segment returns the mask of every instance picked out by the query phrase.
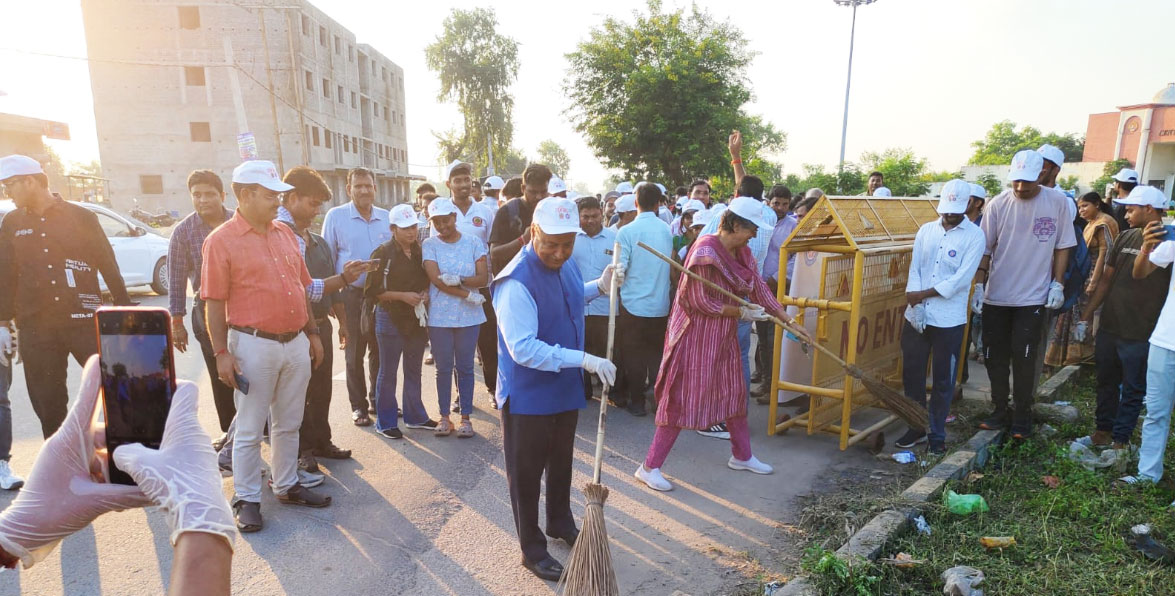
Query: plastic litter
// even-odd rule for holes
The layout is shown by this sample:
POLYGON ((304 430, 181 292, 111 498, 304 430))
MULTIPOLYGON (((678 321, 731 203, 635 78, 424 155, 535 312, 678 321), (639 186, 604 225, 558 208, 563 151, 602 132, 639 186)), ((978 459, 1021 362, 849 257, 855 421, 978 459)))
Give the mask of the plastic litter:
POLYGON ((1068 401, 1057 401, 1052 403, 1056 404, 1054 405, 1061 406, 1070 406, 1072 402, 1068 401))
POLYGON ((1058 430, 1052 426, 1046 423, 1040 425, 1037 432, 1038 432, 1040 436, 1046 438, 1051 437, 1057 434, 1058 430))
POLYGON ((948 510, 953 513, 961 515, 967 515, 978 512, 986 512, 990 510, 989 506, 981 495, 975 494, 960 494, 956 493, 952 490, 948 490, 945 499, 948 510))
POLYGON ((772 596, 781 591, 786 584, 782 581, 777 580, 763 584, 763 596, 772 596))
POLYGON ((1175 552, 1152 537, 1150 525, 1145 524, 1141 524, 1131 527, 1131 541, 1135 549, 1147 558, 1161 563, 1167 565, 1175 565, 1175 552))
POLYGON ((981 570, 967 566, 956 566, 944 571, 941 576, 945 583, 942 593, 947 596, 983 596, 983 590, 975 588, 984 581, 984 575, 981 570))
POLYGON ((1079 438, 1073 441, 1072 443, 1080 444, 1086 447, 1092 447, 1092 437, 1087 435, 1079 438))
POLYGON ((901 464, 905 464, 912 463, 916 461, 916 457, 914 453, 910 451, 900 451, 892 454, 892 459, 897 462, 901 464))
POLYGON ((1108 449, 1097 454, 1079 439, 1070 443, 1068 458, 1090 471, 1097 469, 1113 467, 1120 468, 1128 464, 1129 456, 1129 449, 1118 450, 1108 449))
POLYGON ((1002 549, 1017 545, 1014 537, 1008 536, 1006 537, 984 537, 980 538, 981 545, 988 549, 998 548, 1002 549))
POLYGON ((918 565, 925 564, 925 560, 914 559, 909 553, 900 552, 892 558, 882 558, 877 561, 882 563, 892 565, 901 569, 912 569, 918 565))
POLYGON ((928 536, 932 535, 932 531, 930 526, 923 515, 920 515, 913 519, 913 522, 916 528, 919 533, 928 536))
POLYGON ((970 485, 985 477, 985 475, 977 471, 973 470, 968 473, 964 479, 964 483, 970 485))

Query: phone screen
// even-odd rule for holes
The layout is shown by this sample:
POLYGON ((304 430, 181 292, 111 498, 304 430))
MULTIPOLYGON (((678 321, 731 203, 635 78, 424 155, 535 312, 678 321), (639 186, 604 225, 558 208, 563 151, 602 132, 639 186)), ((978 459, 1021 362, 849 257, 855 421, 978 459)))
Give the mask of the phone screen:
POLYGON ((116 467, 112 455, 118 445, 140 443, 149 448, 159 448, 175 385, 170 333, 170 316, 164 308, 102 308, 97 313, 100 360, 110 482, 134 485, 130 476, 116 467))

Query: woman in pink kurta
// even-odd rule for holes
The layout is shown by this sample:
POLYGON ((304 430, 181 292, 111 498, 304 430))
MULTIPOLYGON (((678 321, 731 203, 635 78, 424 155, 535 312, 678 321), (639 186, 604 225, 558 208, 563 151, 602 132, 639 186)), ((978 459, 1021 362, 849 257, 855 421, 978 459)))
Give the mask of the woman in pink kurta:
POLYGON ((669 319, 663 358, 655 388, 658 404, 656 416, 657 431, 644 463, 636 472, 636 477, 655 490, 670 490, 672 486, 659 471, 681 429, 702 429, 725 420, 730 434, 732 454, 728 467, 767 475, 773 468, 755 458, 751 452, 747 422, 747 389, 742 371, 736 328, 740 320, 765 320, 770 312, 787 322, 789 318, 762 279, 747 243, 756 233, 757 225, 751 218, 740 216, 736 210, 749 215, 759 208, 759 201, 740 196, 723 214, 718 234, 700 237, 691 248, 684 263, 687 269, 731 292, 761 306, 750 308, 738 306, 730 299, 683 274, 669 319), (755 204, 735 205, 744 199, 755 204))

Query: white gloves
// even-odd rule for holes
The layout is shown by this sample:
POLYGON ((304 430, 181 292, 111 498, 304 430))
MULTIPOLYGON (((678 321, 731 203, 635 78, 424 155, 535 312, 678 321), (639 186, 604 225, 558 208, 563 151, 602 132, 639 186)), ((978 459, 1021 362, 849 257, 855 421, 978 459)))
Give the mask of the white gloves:
POLYGON ((1073 333, 1073 339, 1079 342, 1083 342, 1086 340, 1088 333, 1088 323, 1085 321, 1078 321, 1075 326, 1073 333))
POLYGON ((582 367, 589 372, 599 375, 602 383, 610 387, 614 385, 617 370, 615 364, 605 359, 584 352, 583 366, 582 367))
MULTIPOLYGON (((623 284, 626 277, 626 265, 623 263, 618 263, 611 273, 611 283, 616 285, 614 287, 620 288, 623 284)), ((605 273, 608 272, 606 268, 605 273)), ((609 286, 609 292, 611 287, 609 286)))
POLYGON ((234 520, 222 488, 222 481, 217 464, 217 455, 212 449, 209 436, 202 428, 197 418, 198 390, 194 383, 181 380, 173 397, 160 447, 157 451, 138 444, 122 445, 114 451, 114 462, 135 480, 139 487, 166 515, 171 530, 170 539, 173 547, 183 532, 201 532, 224 536, 231 548, 236 532, 234 520))
POLYGON ((441 282, 448 286, 455 287, 461 285, 461 279, 458 275, 449 273, 439 274, 439 278, 441 282))
POLYGON ((762 306, 756 305, 752 305, 748 306, 742 306, 739 308, 740 312, 740 320, 745 321, 764 321, 770 319, 770 315, 767 314, 762 306))
POLYGON ((985 285, 982 283, 975 283, 970 306, 972 312, 976 314, 981 314, 983 305, 985 285))
POLYGON ((427 308, 425 302, 421 301, 414 308, 414 312, 421 327, 428 327, 427 308))
POLYGON ((1064 299, 1064 288, 1062 284, 1056 280, 1050 283, 1047 300, 1045 306, 1048 309, 1058 309, 1063 305, 1064 299))
POLYGON ((10 329, 6 327, 0 327, 0 366, 8 366, 10 363, 10 356, 15 350, 15 344, 13 336, 10 329))
POLYGON ((485 302, 485 298, 479 293, 470 289, 468 295, 463 299, 467 302, 475 306, 481 306, 485 302))
POLYGON ((920 334, 924 332, 926 325, 926 316, 925 307, 922 303, 917 305, 910 307, 910 322, 912 327, 920 334))
MULTIPOLYGON (((610 294, 612 288, 615 283, 618 289, 620 284, 617 281, 616 269, 610 264, 605 267, 597 281, 600 292, 605 295, 610 294)), ((623 278, 623 265, 619 266, 621 271, 620 278, 623 278)))

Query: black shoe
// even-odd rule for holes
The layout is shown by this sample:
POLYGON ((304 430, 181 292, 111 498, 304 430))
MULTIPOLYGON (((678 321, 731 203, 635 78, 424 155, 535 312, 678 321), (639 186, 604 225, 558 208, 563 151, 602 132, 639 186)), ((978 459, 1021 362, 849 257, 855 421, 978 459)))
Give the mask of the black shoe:
POLYGON ((395 427, 387 429, 378 432, 383 436, 389 439, 402 439, 403 435, 402 431, 395 427))
POLYGON ((927 436, 925 432, 909 429, 904 435, 895 441, 895 446, 904 449, 909 449, 919 444, 927 442, 927 436))
POLYGON ((564 572, 564 568, 557 560, 549 556, 544 559, 536 563, 527 562, 524 557, 522 561, 522 566, 541 579, 554 582, 558 581, 564 572))
POLYGON ((756 397, 765 396, 770 391, 769 384, 770 383, 765 382, 757 384, 751 389, 750 393, 752 397, 756 397))
POLYGON ((413 429, 435 430, 439 424, 437 421, 431 419, 421 423, 414 424, 410 423, 405 423, 406 428, 413 429))
POLYGON ((228 437, 227 433, 224 433, 218 438, 212 441, 212 446, 214 451, 219 452, 224 445, 227 441, 228 437))
POLYGON ((237 529, 242 533, 246 533, 257 532, 263 528, 263 519, 261 513, 260 503, 238 500, 231 505, 234 513, 234 518, 237 529))
POLYGON ((1010 413, 1005 409, 1001 408, 994 411, 979 424, 980 428, 986 430, 1003 430, 1009 426, 1010 422, 1010 413))
POLYGON ((936 443, 930 443, 927 450, 928 454, 934 456, 941 456, 946 454, 947 450, 945 444, 934 442, 936 443))
POLYGON ((643 417, 647 415, 646 404, 645 406, 644 400, 631 401, 627 407, 627 411, 632 415, 638 417, 643 417))
POLYGON ((724 422, 710 426, 707 429, 695 431, 700 435, 718 439, 729 440, 730 438, 730 434, 724 422))
POLYGON ((329 506, 332 501, 332 497, 325 495, 321 495, 313 491, 298 484, 294 484, 284 495, 275 495, 275 497, 281 504, 295 505, 316 508, 323 508, 329 506))
POLYGON ((626 398, 608 396, 609 406, 620 409, 626 408, 629 404, 629 400, 626 398))
POLYGON ((753 384, 757 384, 763 381, 761 371, 757 370, 751 375, 750 382, 753 384))
POLYGON ((372 420, 364 409, 357 409, 352 412, 353 423, 357 426, 363 427, 372 425, 372 420))
POLYGON ((347 459, 351 458, 352 454, 351 450, 347 449, 343 449, 333 444, 333 442, 328 441, 323 448, 314 449, 315 456, 330 459, 347 459))
POLYGON ((1018 440, 1024 440, 1028 438, 1032 435, 1032 423, 1013 423, 1010 429, 1012 438, 1018 440))
POLYGON ((573 529, 572 531, 568 532, 554 534, 550 533, 546 535, 554 539, 561 539, 569 546, 573 547, 580 533, 579 529, 573 529))
POLYGON ((298 468, 307 472, 316 473, 320 472, 317 460, 313 450, 308 450, 302 451, 302 453, 298 459, 298 468))

